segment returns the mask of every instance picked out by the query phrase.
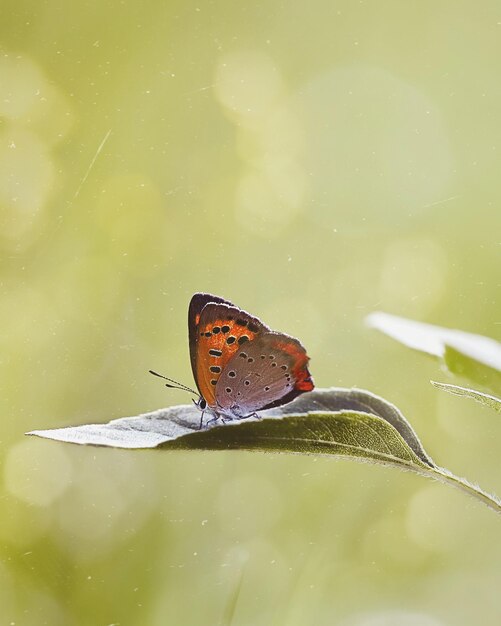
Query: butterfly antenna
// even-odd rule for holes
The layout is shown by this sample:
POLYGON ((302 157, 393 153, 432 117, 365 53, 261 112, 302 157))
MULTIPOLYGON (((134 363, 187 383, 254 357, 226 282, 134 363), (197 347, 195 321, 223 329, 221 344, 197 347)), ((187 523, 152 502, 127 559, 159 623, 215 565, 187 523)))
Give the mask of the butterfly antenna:
POLYGON ((186 391, 193 394, 198 395, 198 393, 192 389, 173 379, 167 377, 156 372, 152 370, 149 370, 149 373, 155 376, 163 379, 169 381, 165 386, 169 388, 178 389, 186 391))

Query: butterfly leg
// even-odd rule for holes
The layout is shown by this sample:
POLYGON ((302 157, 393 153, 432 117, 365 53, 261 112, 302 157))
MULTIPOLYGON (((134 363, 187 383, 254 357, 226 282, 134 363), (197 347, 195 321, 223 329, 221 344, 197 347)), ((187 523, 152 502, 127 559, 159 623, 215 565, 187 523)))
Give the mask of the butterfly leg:
MULTIPOLYGON (((207 428, 211 425, 217 422, 220 418, 221 417, 216 415, 210 419, 209 419, 205 425, 205 428, 207 428)), ((224 419, 222 418, 221 418, 223 422, 224 424, 224 419)))
POLYGON ((240 420, 248 419, 252 418, 256 418, 257 420, 261 420, 262 418, 263 417, 257 414, 259 413, 254 412, 253 413, 237 418, 240 420))
POLYGON ((224 424, 225 420, 218 415, 215 415, 206 422, 204 426, 203 422, 203 418, 205 414, 205 409, 202 413, 200 423, 199 430, 205 429, 217 422, 221 418, 224 424))

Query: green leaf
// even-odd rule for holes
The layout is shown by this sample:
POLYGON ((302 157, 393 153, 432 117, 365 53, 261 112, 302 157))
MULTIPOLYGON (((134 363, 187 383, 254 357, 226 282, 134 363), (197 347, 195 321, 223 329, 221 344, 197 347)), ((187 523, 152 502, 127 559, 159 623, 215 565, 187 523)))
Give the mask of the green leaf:
POLYGON ((491 367, 486 363, 471 357, 452 345, 446 345, 443 359, 446 367, 451 373, 481 385, 484 387, 496 392, 501 393, 501 373, 498 369, 491 367))
POLYGON ((480 403, 498 412, 501 412, 501 399, 491 395, 487 394, 468 388, 455 385, 431 381, 434 386, 438 388, 454 395, 471 398, 480 403))
POLYGON ((261 419, 242 420, 199 430, 200 412, 193 406, 172 407, 133 417, 117 419, 105 424, 96 424, 35 431, 28 434, 66 442, 125 448, 152 448, 194 450, 242 450, 266 452, 283 452, 342 457, 354 460, 393 466, 442 481, 461 489, 480 500, 497 512, 501 512, 501 502, 464 480, 437 466, 424 450, 415 432, 399 410, 392 404, 365 390, 331 388, 304 394, 289 404, 266 412, 261 419))
POLYGON ((369 315, 366 319, 366 323, 371 327, 377 329, 410 348, 420 351, 440 359, 447 370, 501 394, 501 343, 487 337, 458 330, 450 329, 419 322, 381 312, 376 312, 369 315))

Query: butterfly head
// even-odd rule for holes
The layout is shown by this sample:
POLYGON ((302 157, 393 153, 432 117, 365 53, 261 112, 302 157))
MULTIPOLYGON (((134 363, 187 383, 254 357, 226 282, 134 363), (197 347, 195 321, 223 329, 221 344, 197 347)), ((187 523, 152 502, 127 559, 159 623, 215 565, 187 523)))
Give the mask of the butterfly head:
POLYGON ((200 397, 199 395, 198 400, 193 400, 194 405, 202 412, 206 410, 208 405, 207 404, 206 400, 201 396, 200 397))

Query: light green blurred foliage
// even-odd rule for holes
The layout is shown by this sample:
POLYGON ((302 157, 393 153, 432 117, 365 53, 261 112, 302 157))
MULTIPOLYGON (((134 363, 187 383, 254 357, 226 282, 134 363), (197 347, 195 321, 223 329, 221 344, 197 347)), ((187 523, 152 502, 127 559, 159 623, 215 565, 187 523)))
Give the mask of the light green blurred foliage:
POLYGON ((500 548, 499 521, 489 510, 445 488, 393 470, 318 459, 231 453, 118 452, 23 439, 23 431, 122 416, 190 400, 180 392, 168 391, 146 373, 152 367, 191 385, 186 326, 187 303, 193 291, 205 290, 229 298, 278 329, 300 337, 308 349, 316 384, 366 387, 396 403, 408 417, 436 461, 500 493, 498 445, 501 427, 496 415, 433 389, 427 381, 437 377, 436 365, 365 329, 362 319, 374 309, 499 338, 500 203, 501 17, 497 2, 354 3, 350 1, 194 3, 120 1, 75 3, 5 0, 0 25, 0 101, 1 393, 0 623, 33 626, 221 624, 236 601, 231 624, 386 626, 499 625, 500 548))

